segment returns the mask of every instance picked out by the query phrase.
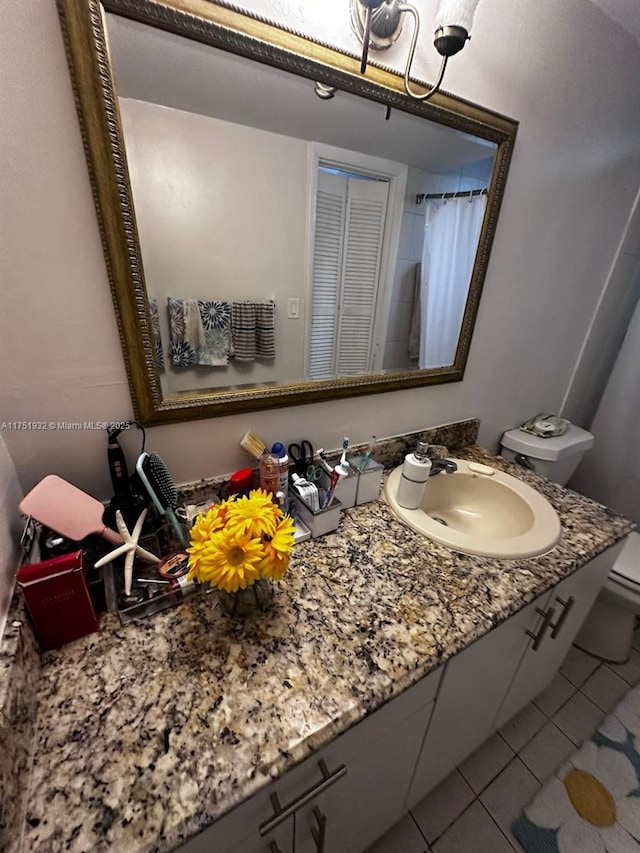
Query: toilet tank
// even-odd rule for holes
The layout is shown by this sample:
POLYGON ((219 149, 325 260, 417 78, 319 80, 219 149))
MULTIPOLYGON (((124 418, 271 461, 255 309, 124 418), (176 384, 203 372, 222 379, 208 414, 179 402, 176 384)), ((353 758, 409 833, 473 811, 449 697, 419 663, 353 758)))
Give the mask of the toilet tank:
POLYGON ((565 486, 581 460, 585 452, 593 446, 594 436, 589 432, 571 424, 564 435, 546 438, 539 437, 519 429, 513 429, 504 433, 501 440, 501 455, 509 461, 517 462, 520 457, 520 463, 553 481, 565 486))

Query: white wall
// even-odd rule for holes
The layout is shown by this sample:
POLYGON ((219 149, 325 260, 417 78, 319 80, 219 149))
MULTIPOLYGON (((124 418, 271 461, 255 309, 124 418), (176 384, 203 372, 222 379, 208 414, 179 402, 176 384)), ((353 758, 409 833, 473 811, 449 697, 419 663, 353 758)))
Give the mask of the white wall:
MULTIPOLYGON (((520 129, 464 381, 437 387, 158 428, 149 433, 147 445, 161 454, 179 482, 232 470, 247 461, 237 442, 249 427, 269 441, 307 436, 323 446, 338 446, 342 435, 364 441, 373 431, 380 437, 475 414, 482 419, 480 442, 494 448, 502 431, 540 410, 559 409, 638 188, 640 88, 628 82, 640 78, 640 50, 636 42, 587 0, 506 3, 502 0, 483 0, 478 8, 472 41, 451 61, 445 84, 450 91, 521 120, 520 129)), ((93 421, 125 418, 132 411, 70 83, 54 3, 26 0, 1 6, 0 77, 3 81, 3 240, 0 417, 13 420, 93 421)), ((109 495, 104 432, 4 432, 25 490, 45 474, 54 471, 99 496, 109 495)), ((245 0, 247 6, 354 52, 358 50, 343 0, 303 4, 295 0, 245 0)), ((436 64, 430 47, 424 47, 416 70, 432 80, 436 64)), ((398 67, 402 62, 408 31, 384 58, 398 67)), ((132 451, 138 437, 126 436, 132 451)), ((424 34, 434 28, 425 19, 424 34)))
POLYGON ((617 357, 636 305, 640 299, 640 190, 636 197, 596 310, 584 340, 582 348, 561 409, 563 416, 573 421, 580 419, 583 427, 590 428, 617 357))
POLYGON ((300 299, 300 318, 305 316, 309 163, 308 142, 208 117, 131 99, 119 99, 147 289, 158 301, 169 392, 249 383, 297 381, 304 376, 304 320, 287 320, 287 299, 294 297, 300 299), (226 367, 173 369, 168 353, 169 331, 166 306, 168 297, 223 300, 272 299, 276 304, 275 327, 276 359, 246 363, 230 360, 226 367))
POLYGON ((638 449, 638 432, 640 421, 640 303, 636 308, 620 351, 592 425, 592 430, 596 438, 594 449, 587 454, 570 483, 571 487, 609 506, 640 524, 640 453, 638 449))

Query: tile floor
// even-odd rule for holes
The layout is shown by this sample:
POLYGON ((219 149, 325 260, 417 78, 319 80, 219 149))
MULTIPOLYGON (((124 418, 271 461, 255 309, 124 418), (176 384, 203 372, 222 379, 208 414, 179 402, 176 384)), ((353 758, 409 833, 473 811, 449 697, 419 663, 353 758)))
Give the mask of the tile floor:
POLYGON ((640 682, 640 628, 637 628, 630 660, 622 665, 604 665, 576 648, 572 648, 550 687, 486 742, 366 853, 510 853, 523 850, 510 831, 511 824, 557 767, 579 746, 590 737, 597 726, 630 688, 640 682))

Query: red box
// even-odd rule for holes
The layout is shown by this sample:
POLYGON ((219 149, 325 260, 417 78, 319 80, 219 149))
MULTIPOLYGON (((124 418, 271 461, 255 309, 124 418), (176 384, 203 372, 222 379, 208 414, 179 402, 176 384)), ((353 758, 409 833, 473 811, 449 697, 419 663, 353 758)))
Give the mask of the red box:
POLYGON ((83 562, 83 551, 78 551, 42 562, 21 567, 16 576, 16 580, 24 598, 43 650, 52 649, 97 630, 98 622, 88 590, 83 562))

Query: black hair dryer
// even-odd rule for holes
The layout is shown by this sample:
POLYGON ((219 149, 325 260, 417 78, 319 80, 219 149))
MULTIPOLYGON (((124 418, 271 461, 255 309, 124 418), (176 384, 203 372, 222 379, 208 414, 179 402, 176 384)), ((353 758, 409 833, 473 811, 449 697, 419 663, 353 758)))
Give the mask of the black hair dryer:
POLYGON ((130 492, 129 475, 125 455, 119 443, 118 438, 125 426, 115 428, 107 428, 108 444, 107 448, 109 472, 114 490, 114 495, 117 496, 130 492))
MULTIPOLYGON (((144 508, 149 506, 150 501, 138 479, 136 473, 130 478, 124 452, 118 440, 120 434, 134 424, 143 431, 143 449, 144 447, 144 431, 134 420, 107 428, 108 442, 107 446, 108 466, 114 494, 103 515, 104 523, 116 530, 115 512, 119 509, 126 524, 130 527, 134 524, 144 508)), ((145 528, 149 527, 151 520, 145 521, 145 528)))

